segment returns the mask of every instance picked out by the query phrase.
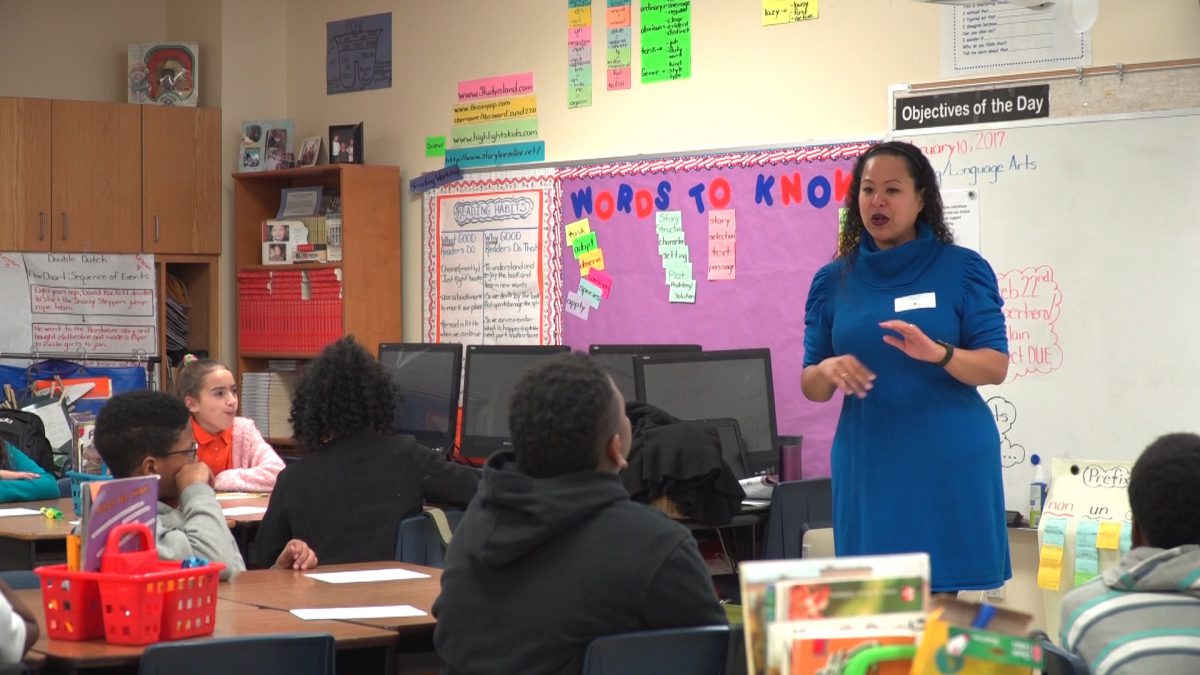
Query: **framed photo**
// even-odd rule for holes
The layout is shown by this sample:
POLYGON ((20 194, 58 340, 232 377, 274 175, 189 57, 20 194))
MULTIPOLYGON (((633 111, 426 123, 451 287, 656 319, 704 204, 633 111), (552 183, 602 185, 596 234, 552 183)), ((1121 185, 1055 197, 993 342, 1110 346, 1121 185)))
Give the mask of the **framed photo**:
POLYGON ((290 264, 293 262, 294 248, 287 242, 264 242, 262 245, 263 253, 262 264, 268 265, 273 264, 290 264))
POLYGON ((363 141, 363 122, 352 125, 330 125, 329 130, 329 160, 330 164, 339 163, 352 163, 363 164, 365 152, 363 141))
POLYGON ((315 166, 319 161, 321 153, 323 138, 319 136, 314 136, 303 139, 301 148, 297 165, 302 167, 309 166, 315 166))
POLYGON ((293 120, 248 120, 243 122, 241 138, 238 151, 238 171, 243 172, 251 172, 272 169, 291 168, 294 159, 293 148, 293 120))

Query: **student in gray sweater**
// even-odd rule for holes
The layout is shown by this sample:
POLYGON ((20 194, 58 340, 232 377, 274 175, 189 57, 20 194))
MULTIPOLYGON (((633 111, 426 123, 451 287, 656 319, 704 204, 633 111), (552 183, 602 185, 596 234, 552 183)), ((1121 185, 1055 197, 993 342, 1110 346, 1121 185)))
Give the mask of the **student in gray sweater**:
MULTIPOLYGON (((159 391, 136 391, 114 397, 101 409, 96 421, 94 440, 96 448, 115 478, 156 474, 159 478, 159 502, 157 506, 157 548, 160 559, 181 560, 194 556, 226 564, 221 578, 225 580, 247 569, 211 486, 213 475, 208 465, 196 461, 197 448, 192 432, 189 411, 179 399, 159 391)), ((277 568, 308 569, 317 566, 317 556, 303 541, 296 539, 287 543, 274 563, 277 568)))
POLYGON ((1200 435, 1176 432, 1159 438, 1145 450, 1133 468, 1128 487, 1132 518, 1132 549, 1117 566, 1104 572, 1102 576, 1069 592, 1062 604, 1062 644, 1086 660, 1092 675, 1131 675, 1145 673, 1200 673, 1200 488, 1200 435))

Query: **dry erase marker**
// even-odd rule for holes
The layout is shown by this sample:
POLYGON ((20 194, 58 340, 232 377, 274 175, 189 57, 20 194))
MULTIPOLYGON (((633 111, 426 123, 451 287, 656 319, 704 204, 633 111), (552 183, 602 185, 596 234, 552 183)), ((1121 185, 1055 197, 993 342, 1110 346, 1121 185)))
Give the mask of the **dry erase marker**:
POLYGON ((60 520, 64 517, 61 511, 53 507, 41 507, 39 510, 44 516, 50 519, 60 520))
POLYGON ((972 629, 982 630, 986 629, 988 625, 996 613, 996 607, 988 604, 981 604, 979 609, 971 625, 972 629))

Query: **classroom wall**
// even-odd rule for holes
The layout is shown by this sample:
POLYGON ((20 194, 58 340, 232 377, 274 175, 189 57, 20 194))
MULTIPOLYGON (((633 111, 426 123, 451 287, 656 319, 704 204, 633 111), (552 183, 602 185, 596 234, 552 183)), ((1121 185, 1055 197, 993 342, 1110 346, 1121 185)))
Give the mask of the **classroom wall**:
POLYGON ((115 0, 107 2, 92 2, 88 0, 0 0, 0 96, 12 96, 124 102, 126 98, 124 85, 129 43, 159 41, 167 37, 167 3, 162 0, 115 0))
MULTIPOLYGON (((290 0, 288 18, 288 111, 300 136, 324 133, 328 125, 364 121, 368 162, 399 164, 405 186, 403 216, 403 315, 405 340, 420 339, 420 201, 407 194, 407 180, 441 165, 424 157, 424 137, 448 134, 457 81, 532 70, 539 104, 539 129, 550 161, 845 139, 880 136, 887 128, 887 89, 890 84, 939 80, 939 8, 910 0, 824 0, 819 21, 765 29, 760 26, 758 0, 696 0, 693 4, 693 75, 690 80, 644 86, 636 82, 631 90, 611 93, 604 89, 602 12, 594 12, 593 57, 597 68, 591 108, 566 109, 566 0, 445 1, 432 3, 401 3, 378 0, 290 0), (393 88, 345 95, 326 96, 323 80, 325 22, 388 11, 393 12, 393 88)), ((1200 4, 1175 0, 1148 0, 1137 3, 1106 3, 1093 32, 1095 65, 1200 57, 1200 4)), ((797 289, 797 309, 805 289, 797 289)))

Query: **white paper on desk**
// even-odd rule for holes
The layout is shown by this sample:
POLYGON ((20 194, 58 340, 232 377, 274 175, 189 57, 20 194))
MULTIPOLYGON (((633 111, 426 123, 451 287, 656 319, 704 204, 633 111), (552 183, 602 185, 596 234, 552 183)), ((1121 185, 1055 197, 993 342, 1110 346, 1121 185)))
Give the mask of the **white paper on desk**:
POLYGON ((261 514, 265 513, 267 507, 245 506, 235 506, 235 507, 222 508, 223 515, 227 517, 261 514))
POLYGON ((388 606, 378 606, 331 608, 295 609, 290 612, 301 620, 334 620, 357 619, 373 619, 403 617, 417 617, 424 616, 428 614, 410 605, 392 605, 388 606))
POLYGON ((215 498, 219 501, 226 500, 235 500, 252 499, 265 497, 269 495, 261 493, 235 492, 225 492, 223 493, 217 493, 215 498))
POLYGON ((15 507, 13 508, 4 508, 0 509, 0 517, 37 515, 41 515, 40 511, 26 508, 15 507))
POLYGON ((367 570, 319 573, 312 573, 305 575, 316 580, 334 584, 389 581, 428 578, 427 574, 408 570, 395 568, 396 569, 367 570))

